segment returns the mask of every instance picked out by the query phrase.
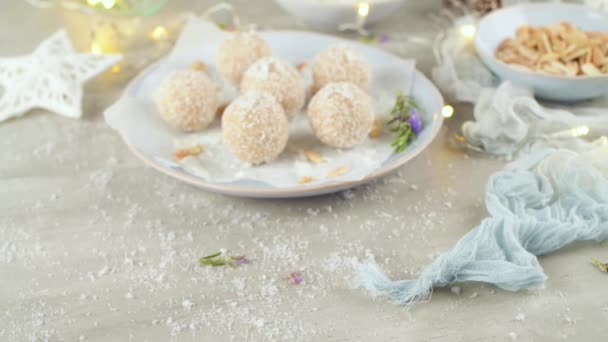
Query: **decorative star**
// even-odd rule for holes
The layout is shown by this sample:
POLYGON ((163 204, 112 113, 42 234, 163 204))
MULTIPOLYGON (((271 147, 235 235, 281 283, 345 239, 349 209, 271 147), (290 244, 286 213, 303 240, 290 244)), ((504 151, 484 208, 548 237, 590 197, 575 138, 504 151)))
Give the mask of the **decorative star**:
POLYGON ((122 59, 121 55, 98 55, 78 53, 74 49, 65 31, 61 30, 41 43, 33 54, 19 57, 7 58, 0 58, 0 110, 0 123, 12 117, 18 117, 35 108, 42 108, 70 118, 79 118, 82 114, 81 103, 84 83, 110 67, 122 59))

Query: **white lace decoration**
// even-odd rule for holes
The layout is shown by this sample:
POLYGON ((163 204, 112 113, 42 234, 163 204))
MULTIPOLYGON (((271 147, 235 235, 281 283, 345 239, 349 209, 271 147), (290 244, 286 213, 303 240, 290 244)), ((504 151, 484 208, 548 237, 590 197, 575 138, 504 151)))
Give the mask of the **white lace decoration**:
POLYGON ((61 30, 42 42, 33 54, 19 57, 0 58, 0 85, 2 92, 0 99, 0 123, 10 118, 20 116, 35 108, 42 108, 70 118, 80 118, 82 114, 81 101, 83 92, 82 87, 85 82, 99 74, 121 60, 121 55, 103 55, 83 54, 75 51, 65 31, 61 30))

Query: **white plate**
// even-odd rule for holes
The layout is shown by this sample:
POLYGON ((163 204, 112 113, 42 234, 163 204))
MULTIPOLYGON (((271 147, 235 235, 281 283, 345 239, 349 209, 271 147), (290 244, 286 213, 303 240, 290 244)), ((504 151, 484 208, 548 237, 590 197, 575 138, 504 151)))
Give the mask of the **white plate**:
MULTIPOLYGON (((155 106, 149 99, 157 84, 159 73, 165 73, 176 67, 173 61, 164 60, 146 69, 129 84, 120 100, 106 112, 106 119, 111 126, 119 131, 127 144, 136 155, 149 165, 163 173, 206 190, 235 196, 265 198, 283 198, 313 196, 335 192, 366 183, 383 176, 409 161, 425 149, 437 135, 442 125, 443 118, 440 114, 443 106, 443 100, 438 90, 422 73, 415 71, 412 79, 405 79, 404 72, 410 65, 400 58, 373 47, 328 36, 304 32, 262 32, 263 37, 271 46, 275 55, 295 62, 309 60, 325 47, 346 42, 362 53, 368 60, 375 74, 385 76, 373 80, 373 84, 386 86, 392 94, 411 87, 411 93, 423 109, 421 116, 425 127, 417 140, 403 153, 390 155, 372 170, 354 178, 350 177, 321 180, 311 184, 301 185, 294 180, 294 184, 277 184, 270 181, 268 176, 236 179, 229 181, 210 180, 182 164, 173 161, 174 141, 186 135, 172 129, 159 119, 155 106)), ((351 165, 355 175, 359 166, 355 163, 351 165)), ((193 59, 182 60, 186 67, 193 59)), ((213 61, 204 59, 211 69, 213 61)))
POLYGON ((545 74, 519 69, 499 61, 495 56, 496 49, 504 39, 514 37, 517 28, 522 25, 542 26, 556 24, 562 21, 568 21, 584 31, 597 31, 608 32, 608 14, 582 5, 558 3, 538 3, 536 4, 526 4, 509 7, 495 11, 485 17, 480 21, 475 43, 478 54, 484 63, 503 80, 508 80, 518 85, 530 88, 540 98, 557 101, 570 102, 588 99, 608 94, 608 75, 569 77, 545 74))

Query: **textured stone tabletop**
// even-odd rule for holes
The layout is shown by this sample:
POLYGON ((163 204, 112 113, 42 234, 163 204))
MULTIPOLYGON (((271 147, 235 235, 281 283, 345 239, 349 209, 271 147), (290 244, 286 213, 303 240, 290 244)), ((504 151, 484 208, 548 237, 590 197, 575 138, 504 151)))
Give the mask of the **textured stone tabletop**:
MULTIPOLYGON (((232 198, 204 192, 154 171, 135 158, 119 138, 103 121, 102 111, 116 99, 127 81, 100 78, 87 84, 84 101, 85 117, 78 122, 38 110, 0 125, 0 341, 446 341, 604 341, 608 335, 608 278, 590 266, 590 258, 606 256, 606 245, 575 245, 540 260, 549 278, 545 289, 512 293, 478 283, 459 284, 458 288, 437 289, 430 302, 414 306, 409 312, 352 287, 352 260, 373 257, 396 278, 414 277, 419 270, 486 217, 483 201, 485 181, 505 163, 470 153, 453 145, 450 136, 472 109, 460 106, 430 148, 395 174, 376 183, 338 194, 301 200, 255 200, 232 198), (197 259, 221 249, 248 256, 253 262, 237 269, 199 267, 197 259), (286 280, 292 271, 304 271, 306 284, 292 286, 286 280)), ((27 54, 43 39, 64 25, 61 11, 33 9, 24 1, 4 1, 0 13, 0 56, 27 54)), ((399 14, 375 27, 378 32, 406 32, 431 38, 434 34, 427 15, 439 9, 440 1, 409 1, 399 14)), ((233 1, 246 22, 256 22, 263 27, 303 29, 271 1, 233 1)), ((419 68, 428 74, 433 63, 429 47, 401 48, 388 48, 401 56, 418 58, 419 68)), ((171 1, 168 10, 206 9, 212 1, 171 1)))

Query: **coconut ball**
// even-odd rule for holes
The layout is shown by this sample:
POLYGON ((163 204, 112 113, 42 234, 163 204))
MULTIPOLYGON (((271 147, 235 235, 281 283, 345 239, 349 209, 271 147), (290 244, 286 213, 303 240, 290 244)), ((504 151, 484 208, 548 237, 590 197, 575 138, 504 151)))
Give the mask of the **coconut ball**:
POLYGON ((373 126, 374 117, 372 100, 369 95, 355 84, 342 82, 343 83, 330 83, 320 90, 311 100, 308 107, 308 115, 311 126, 317 138, 327 145, 339 148, 351 148, 364 141, 373 126))
POLYGON ((180 70, 172 73, 162 82, 157 95, 157 105, 161 118, 175 128, 188 132, 205 130, 215 118, 218 105, 218 97, 219 89, 215 83, 204 73, 196 70, 180 70))
POLYGON ((293 118, 298 111, 301 110, 304 105, 306 97, 306 90, 303 79, 295 67, 285 61, 272 57, 268 57, 259 60, 252 65, 245 73, 241 84, 241 90, 244 92, 251 91, 268 93, 274 96, 280 103, 283 107, 289 119, 293 118))
POLYGON ((265 93, 250 92, 237 98, 226 109, 222 117, 222 128, 223 138, 230 151, 240 160, 253 164, 259 164, 271 161, 277 158, 285 148, 288 140, 288 121, 284 111, 280 104, 272 95, 265 93))
POLYGON ((368 91, 370 86, 371 73, 369 65, 361 55, 349 46, 340 45, 328 48, 315 57, 312 65, 313 89, 314 93, 329 83, 342 82, 348 82, 353 83, 358 86, 364 91, 368 91))
POLYGON ((262 38, 257 32, 240 32, 227 39, 220 45, 218 55, 218 65, 219 71, 223 78, 234 85, 239 85, 246 70, 255 62, 260 59, 271 55, 271 48, 262 38))

